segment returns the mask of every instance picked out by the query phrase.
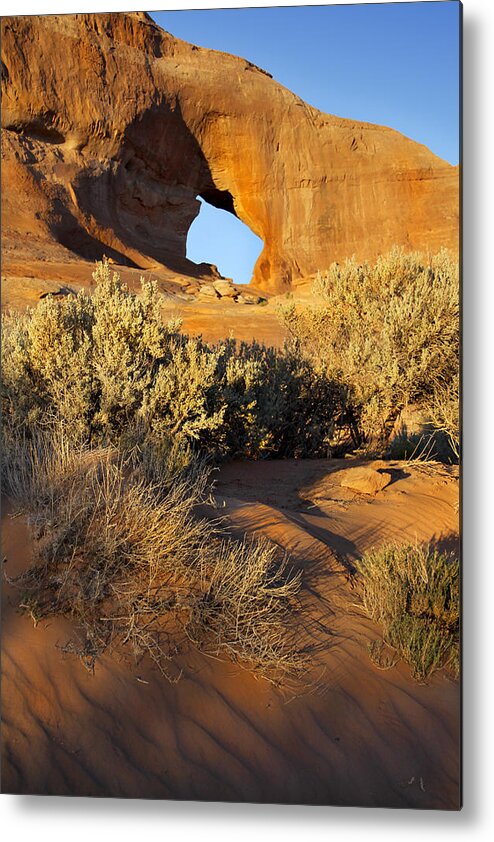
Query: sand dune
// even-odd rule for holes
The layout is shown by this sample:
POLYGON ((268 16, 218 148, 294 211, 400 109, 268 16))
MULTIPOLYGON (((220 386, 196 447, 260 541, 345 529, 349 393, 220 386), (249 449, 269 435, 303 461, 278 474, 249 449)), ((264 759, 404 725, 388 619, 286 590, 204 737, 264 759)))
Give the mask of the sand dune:
MULTIPOLYGON (((403 663, 388 671, 377 670, 368 657, 367 643, 378 636, 378 630, 358 613, 348 571, 354 558, 367 547, 386 540, 437 540, 456 547, 458 530, 456 477, 430 477, 395 462, 389 465, 394 481, 373 499, 354 493, 338 485, 348 461, 291 461, 230 464, 217 473, 215 493, 219 513, 225 514, 233 531, 261 532, 287 549, 310 576, 304 602, 311 619, 307 632, 318 636, 321 647, 315 656, 314 675, 318 684, 287 695, 238 668, 193 653, 182 661, 183 679, 171 686, 146 661, 136 666, 105 657, 92 675, 55 647, 69 638, 70 630, 66 621, 42 622, 37 628, 11 608, 12 592, 4 586, 3 639, 3 788, 5 792, 102 796, 410 807, 456 809, 459 803, 459 687, 440 673, 426 686, 415 683, 403 663)), ((25 520, 6 508, 3 519, 3 551, 9 576, 27 565, 32 548, 25 520)))

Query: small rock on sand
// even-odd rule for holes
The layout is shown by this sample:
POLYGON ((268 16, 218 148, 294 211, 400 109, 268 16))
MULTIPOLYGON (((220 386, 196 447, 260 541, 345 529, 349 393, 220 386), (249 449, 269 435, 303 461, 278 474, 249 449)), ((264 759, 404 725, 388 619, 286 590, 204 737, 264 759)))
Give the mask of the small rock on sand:
POLYGON ((372 468, 353 468, 348 470, 340 481, 340 485, 360 493, 375 495, 391 483, 391 474, 378 471, 372 468))

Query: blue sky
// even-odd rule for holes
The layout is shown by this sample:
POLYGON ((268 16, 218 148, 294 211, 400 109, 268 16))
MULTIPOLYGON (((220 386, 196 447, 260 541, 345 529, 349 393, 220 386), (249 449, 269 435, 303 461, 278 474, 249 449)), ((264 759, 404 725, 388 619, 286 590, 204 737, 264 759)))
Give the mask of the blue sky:
MULTIPOLYGON (((454 0, 433 2, 411 2, 311 7, 266 8, 151 12, 155 21, 175 36, 199 45, 240 55, 270 72, 276 80, 322 111, 342 116, 389 126, 426 145, 436 154, 453 164, 458 163, 459 103, 459 3, 454 0)), ((263 243, 232 215, 203 204, 200 214, 191 227, 186 251, 191 260, 214 262, 221 272, 239 282, 248 282, 263 243)))

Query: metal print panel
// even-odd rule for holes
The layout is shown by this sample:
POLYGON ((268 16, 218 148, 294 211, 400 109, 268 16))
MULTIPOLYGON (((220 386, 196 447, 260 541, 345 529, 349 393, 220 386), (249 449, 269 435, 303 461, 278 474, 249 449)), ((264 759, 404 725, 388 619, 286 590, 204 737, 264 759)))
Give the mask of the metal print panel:
POLYGON ((405 3, 170 12, 12 16, 2 18, 2 120, 3 682, 3 789, 6 793, 456 810, 460 808, 459 329, 459 120, 461 3, 405 3))

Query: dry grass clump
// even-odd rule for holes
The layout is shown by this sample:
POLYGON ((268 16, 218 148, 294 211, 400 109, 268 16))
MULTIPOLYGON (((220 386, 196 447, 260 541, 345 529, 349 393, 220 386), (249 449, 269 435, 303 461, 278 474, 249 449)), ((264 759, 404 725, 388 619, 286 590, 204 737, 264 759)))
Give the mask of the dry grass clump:
POLYGON ((58 300, 48 297, 24 314, 11 313, 3 317, 2 376, 2 401, 5 424, 19 432, 51 427, 58 420, 75 443, 122 446, 122 439, 173 441, 183 448, 190 446, 214 458, 241 455, 249 457, 327 455, 340 414, 339 388, 323 373, 317 374, 309 360, 293 351, 272 349, 258 344, 226 341, 213 345, 180 334, 178 322, 162 323, 159 292, 156 284, 143 282, 139 297, 131 293, 105 261, 95 271, 96 288, 91 296, 84 292, 58 300))
POLYGON ((277 546, 263 539, 241 541, 225 540, 217 543, 209 557, 200 559, 200 587, 201 599, 188 632, 201 648, 217 656, 225 656, 235 662, 247 661, 252 672, 282 679, 292 676, 302 676, 309 666, 309 646, 302 645, 300 628, 292 615, 298 610, 298 598, 301 582, 301 574, 290 569, 287 556, 281 556, 277 546), (201 643, 205 627, 208 631, 208 642, 205 648, 201 643))
POLYGON ((444 433, 447 438, 451 450, 458 461, 460 457, 460 395, 459 372, 456 372, 449 384, 445 384, 438 387, 434 393, 430 408, 431 419, 436 429, 444 433))
POLYGON ((203 500, 208 476, 200 469, 175 474, 156 462, 156 453, 125 458, 113 448, 90 449, 71 446, 63 435, 38 435, 30 441, 12 441, 4 473, 6 491, 30 510, 30 520, 37 547, 37 562, 11 582, 21 592, 20 607, 36 621, 54 615, 68 616, 74 622, 75 638, 64 648, 78 654, 90 670, 103 653, 116 650, 130 653, 136 660, 147 654, 171 681, 180 677, 178 656, 192 646, 213 657, 228 658, 279 684, 302 673, 308 660, 295 635, 293 613, 297 611, 300 576, 292 571, 274 546, 262 541, 239 542, 221 535, 219 524, 195 516, 194 507, 203 500))
POLYGON ((300 349, 311 361, 316 371, 323 372, 346 391, 346 420, 355 445, 383 446, 388 440, 394 424, 400 413, 407 405, 414 404, 427 409, 441 429, 446 429, 453 442, 458 440, 458 397, 456 388, 459 365, 459 287, 458 264, 446 250, 430 257, 405 252, 396 248, 372 264, 348 260, 342 265, 334 262, 325 274, 319 274, 313 289, 320 302, 317 307, 298 309, 293 303, 282 309, 282 318, 300 349))
POLYGON ((382 627, 384 642, 409 664, 413 678, 423 682, 436 670, 443 667, 449 669, 457 678, 459 670, 459 564, 457 560, 431 546, 407 545, 401 546, 389 544, 368 552, 355 564, 361 576, 362 602, 365 612, 382 627))

